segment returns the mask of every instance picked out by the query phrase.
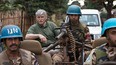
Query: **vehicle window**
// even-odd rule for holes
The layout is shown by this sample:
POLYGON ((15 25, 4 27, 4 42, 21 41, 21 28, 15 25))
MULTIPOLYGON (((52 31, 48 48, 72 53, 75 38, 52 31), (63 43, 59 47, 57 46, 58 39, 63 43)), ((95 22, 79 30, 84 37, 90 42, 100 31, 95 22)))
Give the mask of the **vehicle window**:
POLYGON ((80 16, 80 21, 88 26, 96 26, 100 25, 98 18, 98 15, 96 14, 82 14, 81 18, 80 16))

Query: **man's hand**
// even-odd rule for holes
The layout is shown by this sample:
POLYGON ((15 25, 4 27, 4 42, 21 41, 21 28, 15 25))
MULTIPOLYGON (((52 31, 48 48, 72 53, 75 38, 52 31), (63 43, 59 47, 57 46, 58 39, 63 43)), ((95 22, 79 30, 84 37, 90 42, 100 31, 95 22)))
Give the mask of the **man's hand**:
POLYGON ((41 34, 38 35, 41 41, 42 42, 46 43, 47 41, 46 37, 41 34))

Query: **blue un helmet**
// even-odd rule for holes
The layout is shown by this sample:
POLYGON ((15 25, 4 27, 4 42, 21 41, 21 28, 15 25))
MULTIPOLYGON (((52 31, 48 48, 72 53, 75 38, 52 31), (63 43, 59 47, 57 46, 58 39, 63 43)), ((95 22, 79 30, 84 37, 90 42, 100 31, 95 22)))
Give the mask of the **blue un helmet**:
POLYGON ((21 38, 22 41, 23 39, 22 40, 23 36, 22 33, 19 27, 15 25, 8 25, 4 26, 1 30, 1 40, 8 38, 15 38, 16 37, 21 38))
POLYGON ((80 7, 77 5, 70 5, 67 10, 67 14, 74 14, 81 15, 80 7))
POLYGON ((107 20, 106 20, 103 25, 103 27, 101 33, 102 36, 106 36, 106 30, 110 29, 111 28, 115 28, 116 26, 116 18, 111 18, 107 20))

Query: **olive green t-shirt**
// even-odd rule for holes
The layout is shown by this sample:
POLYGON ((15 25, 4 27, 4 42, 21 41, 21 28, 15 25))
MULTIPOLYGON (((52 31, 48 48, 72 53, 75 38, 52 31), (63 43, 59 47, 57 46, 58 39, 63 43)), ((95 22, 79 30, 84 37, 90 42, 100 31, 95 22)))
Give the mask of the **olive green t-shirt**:
POLYGON ((41 34, 47 38, 47 43, 42 43, 39 38, 35 39, 37 40, 41 43, 42 47, 46 47, 51 44, 52 44, 56 41, 55 37, 59 34, 59 30, 55 30, 56 27, 57 29, 57 25, 52 22, 48 21, 47 21, 45 26, 40 26, 38 23, 34 24, 28 29, 27 34, 33 33, 34 34, 41 34))

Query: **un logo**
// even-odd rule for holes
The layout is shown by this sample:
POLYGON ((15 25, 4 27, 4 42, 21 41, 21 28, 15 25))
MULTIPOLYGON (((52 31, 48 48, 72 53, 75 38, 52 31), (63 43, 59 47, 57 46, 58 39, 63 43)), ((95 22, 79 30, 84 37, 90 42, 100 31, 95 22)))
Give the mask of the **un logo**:
POLYGON ((16 28, 10 28, 12 29, 7 29, 9 35, 10 34, 18 33, 18 29, 16 28))

